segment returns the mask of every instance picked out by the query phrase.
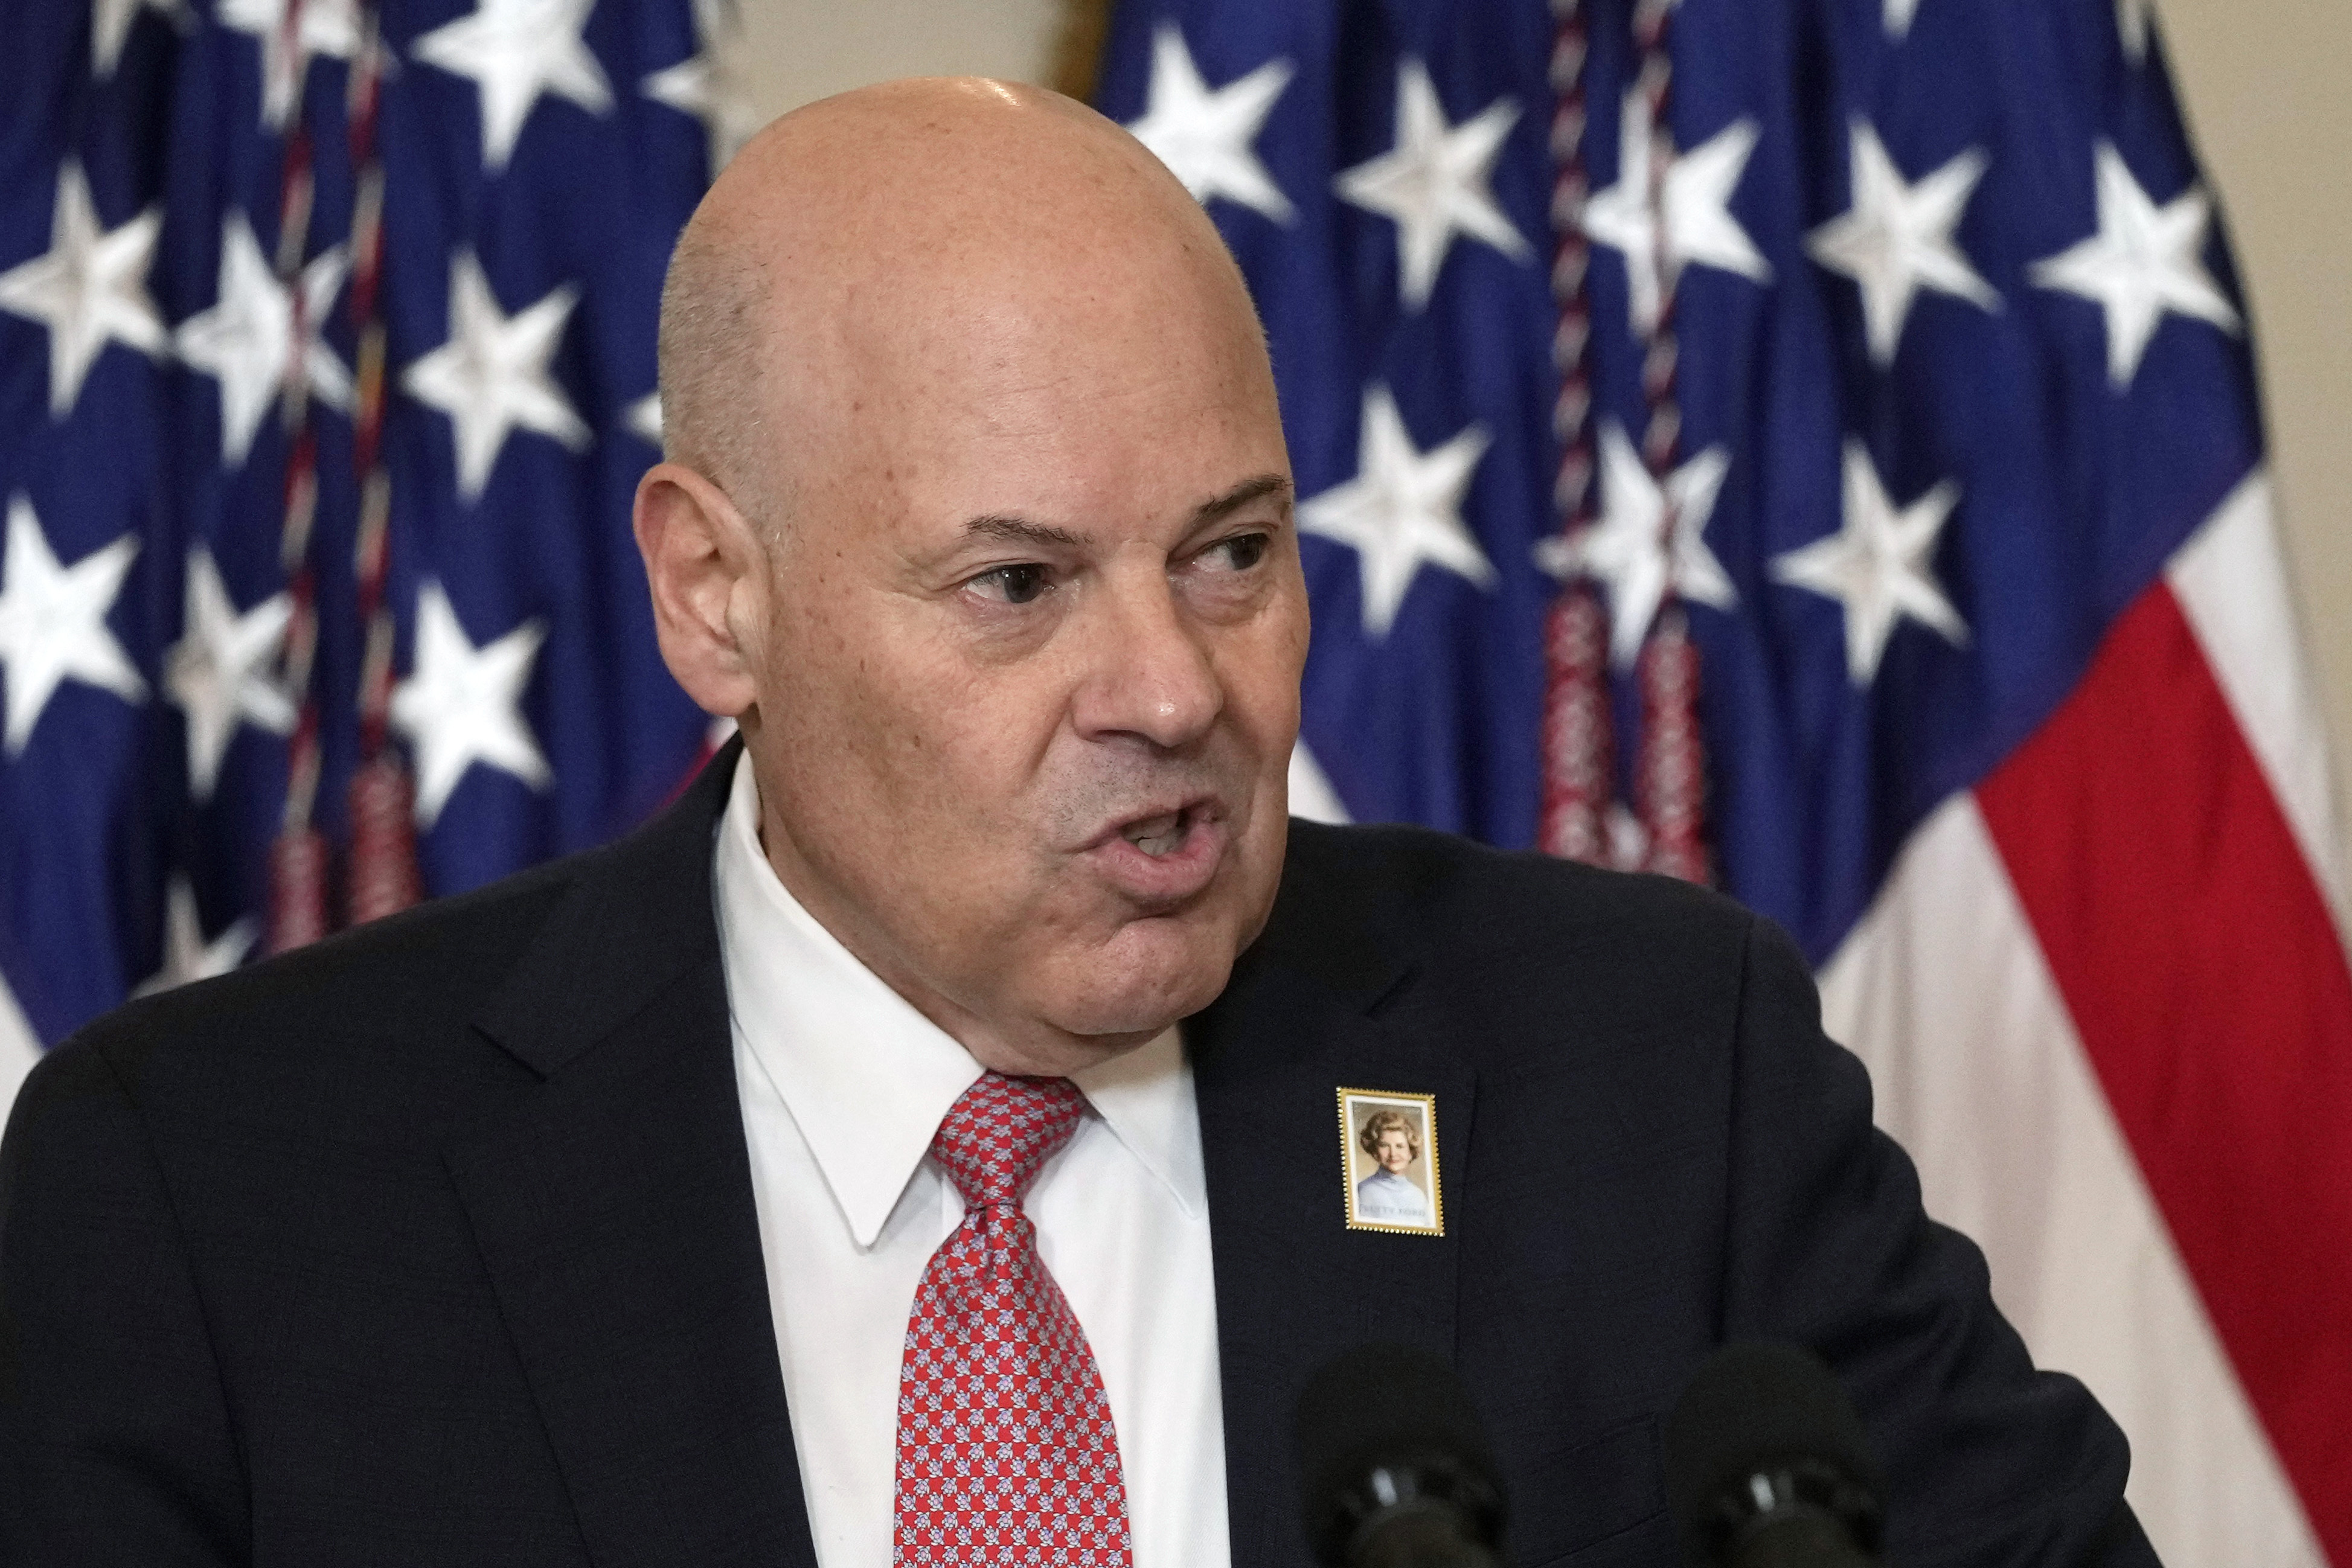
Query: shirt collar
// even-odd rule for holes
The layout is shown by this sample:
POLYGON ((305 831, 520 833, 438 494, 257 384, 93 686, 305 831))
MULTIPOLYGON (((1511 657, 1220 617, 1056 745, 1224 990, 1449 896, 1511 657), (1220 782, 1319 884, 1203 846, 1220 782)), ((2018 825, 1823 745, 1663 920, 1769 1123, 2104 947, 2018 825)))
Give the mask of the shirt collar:
POLYGON ((1187 1218, 1198 1221, 1206 1216, 1205 1177, 1193 1081, 1178 1027, 1171 1026, 1145 1045, 1071 1075, 1072 1079, 1128 1151, 1167 1187, 1187 1218))
MULTIPOLYGON (((870 1249, 925 1155, 945 1113, 982 1071, 971 1055, 848 951, 784 887, 761 848, 759 795, 749 755, 740 758, 714 850, 714 893, 732 1021, 803 1134, 859 1249, 870 1249)), ((1205 1215, 1205 1185, 1192 1081, 1173 1026, 1145 1046, 1075 1074, 1073 1080, 1127 1150, 1165 1185, 1189 1218, 1205 1215)))

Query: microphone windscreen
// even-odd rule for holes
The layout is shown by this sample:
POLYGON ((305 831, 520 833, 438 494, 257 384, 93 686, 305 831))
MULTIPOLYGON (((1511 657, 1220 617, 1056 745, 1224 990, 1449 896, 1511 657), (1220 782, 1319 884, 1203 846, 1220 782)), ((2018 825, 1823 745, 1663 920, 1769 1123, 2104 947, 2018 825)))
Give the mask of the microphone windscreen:
POLYGON ((1751 1343, 1728 1345, 1715 1354, 1692 1379, 1670 1413, 1663 1436, 1667 1491, 1682 1538, 1688 1543, 1701 1537, 1709 1508, 1753 1474, 1798 1460, 1825 1465, 1874 1498, 1880 1493, 1879 1478, 1860 1418, 1827 1365, 1809 1352, 1786 1343, 1751 1343))
POLYGON ((1469 1397, 1449 1364, 1440 1356, 1402 1345, 1368 1344, 1347 1351, 1324 1364, 1310 1379, 1297 1406, 1296 1436, 1310 1540, 1325 1542, 1353 1515, 1352 1497, 1373 1469, 1449 1471, 1474 1480, 1498 1500, 1504 1493, 1499 1468, 1469 1397))

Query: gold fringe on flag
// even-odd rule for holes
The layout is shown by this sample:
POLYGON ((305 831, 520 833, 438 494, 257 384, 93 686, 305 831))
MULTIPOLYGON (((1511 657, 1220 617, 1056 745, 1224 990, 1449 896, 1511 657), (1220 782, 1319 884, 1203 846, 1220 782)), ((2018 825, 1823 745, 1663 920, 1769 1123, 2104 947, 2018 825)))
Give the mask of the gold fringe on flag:
POLYGON ((1098 84, 1101 62, 1109 27, 1111 0, 1065 0, 1062 22, 1055 43, 1048 85, 1079 101, 1092 103, 1098 84))

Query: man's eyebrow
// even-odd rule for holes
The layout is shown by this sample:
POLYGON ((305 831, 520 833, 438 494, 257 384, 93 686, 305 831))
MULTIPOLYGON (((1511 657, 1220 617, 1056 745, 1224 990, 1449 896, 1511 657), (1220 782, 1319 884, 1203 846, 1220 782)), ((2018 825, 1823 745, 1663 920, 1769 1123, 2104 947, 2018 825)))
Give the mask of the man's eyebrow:
POLYGON ((1278 495, 1286 501, 1291 484, 1287 477, 1275 473, 1265 473, 1243 482, 1223 495, 1197 507, 1193 517, 1194 527, 1217 521, 1255 501, 1270 495, 1278 495))
MULTIPOLYGON (((1087 543, 1086 537, 1062 527, 1039 523, 1014 514, 993 513, 975 516, 965 522, 965 535, 985 537, 1012 543, 1076 548, 1087 543)), ((1195 528, 1213 523, 1268 495, 1281 495, 1286 499, 1291 482, 1280 474, 1269 473, 1252 477, 1196 508, 1191 520, 1195 528)))
POLYGON ((1042 524, 1012 514, 987 514, 970 518, 965 526, 966 535, 988 537, 1013 543, 1058 546, 1067 548, 1082 546, 1086 541, 1082 536, 1066 528, 1042 524))

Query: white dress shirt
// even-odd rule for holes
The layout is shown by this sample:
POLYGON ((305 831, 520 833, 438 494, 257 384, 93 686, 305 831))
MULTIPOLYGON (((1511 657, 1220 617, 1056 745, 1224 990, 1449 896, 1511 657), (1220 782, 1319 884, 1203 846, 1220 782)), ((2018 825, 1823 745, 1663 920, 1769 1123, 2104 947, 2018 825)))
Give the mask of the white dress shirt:
MULTIPOLYGON (((933 1252, 957 1228, 964 1206, 927 1151, 941 1118, 982 1071, 973 1058, 846 950, 784 888, 760 848, 758 789, 747 758, 739 763, 715 846, 715 894, 743 1116, 778 1348, 807 1508, 820 1568, 888 1568, 893 1560, 897 1406, 905 1332, 918 1282, 933 1252)), ((1230 1562, 1210 1231, 1192 1078, 1173 1027, 1146 1046, 1074 1077, 1090 1106, 1068 1145, 1045 1165, 1025 1201, 1043 1257, 1083 1327, 1100 1370, 1116 1430, 1129 1502, 1134 1568, 1222 1568, 1230 1562)))

